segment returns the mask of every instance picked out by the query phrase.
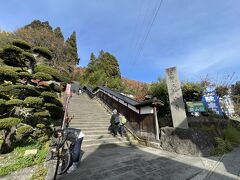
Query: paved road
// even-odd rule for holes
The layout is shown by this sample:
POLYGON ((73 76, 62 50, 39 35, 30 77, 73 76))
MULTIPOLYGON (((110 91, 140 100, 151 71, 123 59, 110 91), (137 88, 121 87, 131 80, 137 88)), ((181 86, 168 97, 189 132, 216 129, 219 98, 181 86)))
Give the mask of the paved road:
POLYGON ((222 157, 213 157, 209 158, 185 156, 148 147, 138 146, 127 146, 129 145, 122 146, 116 145, 110 148, 104 145, 103 145, 91 152, 85 152, 82 159, 80 166, 77 171, 76 171, 71 174, 66 174, 58 178, 62 180, 66 179, 77 180, 120 180, 124 179, 129 180, 161 180, 159 179, 174 180, 190 179, 197 180, 205 179, 214 180, 230 180, 238 178, 240 167, 240 148, 235 149, 233 152, 222 157))

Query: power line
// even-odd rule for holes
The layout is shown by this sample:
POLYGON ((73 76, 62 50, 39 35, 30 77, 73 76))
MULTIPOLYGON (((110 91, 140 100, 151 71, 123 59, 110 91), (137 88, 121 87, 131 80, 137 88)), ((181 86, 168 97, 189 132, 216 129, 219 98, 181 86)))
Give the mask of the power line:
MULTIPOLYGON (((132 53, 130 52, 132 51, 136 48, 138 43, 137 39, 141 34, 141 28, 137 28, 138 26, 140 27, 140 24, 141 14, 144 9, 144 5, 146 4, 142 3, 141 4, 140 8, 138 12, 137 21, 136 20, 133 32, 134 40, 132 42, 128 52, 128 58, 127 56, 128 60, 130 58, 132 53), (139 30, 139 31, 136 30, 140 29, 139 30)), ((144 17, 146 16, 147 12, 146 10, 144 14, 145 15, 144 17)), ((142 2, 142 0, 139 1, 142 2)))
POLYGON ((139 46, 139 48, 133 62, 132 67, 134 66, 138 59, 140 59, 141 55, 147 39, 148 38, 151 31, 153 25, 155 21, 159 11, 160 7, 162 6, 163 0, 160 0, 155 12, 153 17, 149 24, 151 25, 146 29, 146 31, 145 36, 143 38, 139 46))

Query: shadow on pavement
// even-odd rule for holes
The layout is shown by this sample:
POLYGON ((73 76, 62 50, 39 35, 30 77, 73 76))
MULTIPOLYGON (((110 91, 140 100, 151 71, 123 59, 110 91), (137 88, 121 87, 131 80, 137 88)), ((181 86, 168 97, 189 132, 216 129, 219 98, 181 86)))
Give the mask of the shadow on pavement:
POLYGON ((115 144, 110 144, 108 145, 103 145, 91 152, 85 151, 79 168, 75 172, 57 177, 57 179, 62 180, 68 179, 75 180, 133 180, 157 180, 164 179, 168 180, 197 179, 221 179, 225 180, 236 179, 233 177, 238 175, 237 169, 228 172, 232 173, 224 176, 222 172, 211 171, 216 163, 216 161, 209 159, 214 164, 204 166, 203 160, 204 158, 180 155, 147 147, 131 146, 119 146, 115 144))

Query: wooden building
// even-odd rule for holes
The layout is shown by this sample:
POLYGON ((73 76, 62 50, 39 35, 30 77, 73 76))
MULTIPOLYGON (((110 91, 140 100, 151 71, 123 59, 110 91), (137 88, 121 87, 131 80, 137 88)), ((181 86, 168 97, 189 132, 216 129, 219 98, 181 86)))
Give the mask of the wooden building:
POLYGON ((124 115, 128 121, 127 126, 134 131, 136 135, 142 138, 157 139, 158 139, 159 134, 157 135, 158 130, 157 117, 156 106, 160 106, 164 104, 158 100, 154 99, 152 99, 140 102, 130 98, 124 95, 110 89, 106 87, 101 86, 92 90, 92 89, 88 87, 84 87, 85 92, 92 98, 97 97, 111 109, 115 109, 120 113, 124 115))

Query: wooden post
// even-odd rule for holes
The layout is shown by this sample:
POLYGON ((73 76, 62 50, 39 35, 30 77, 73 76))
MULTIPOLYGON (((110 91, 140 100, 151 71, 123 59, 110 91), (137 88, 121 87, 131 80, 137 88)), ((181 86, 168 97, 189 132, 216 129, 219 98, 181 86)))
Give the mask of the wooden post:
POLYGON ((154 117, 155 125, 156 139, 157 140, 159 141, 159 126, 158 122, 157 113, 156 106, 152 107, 154 108, 154 117))

